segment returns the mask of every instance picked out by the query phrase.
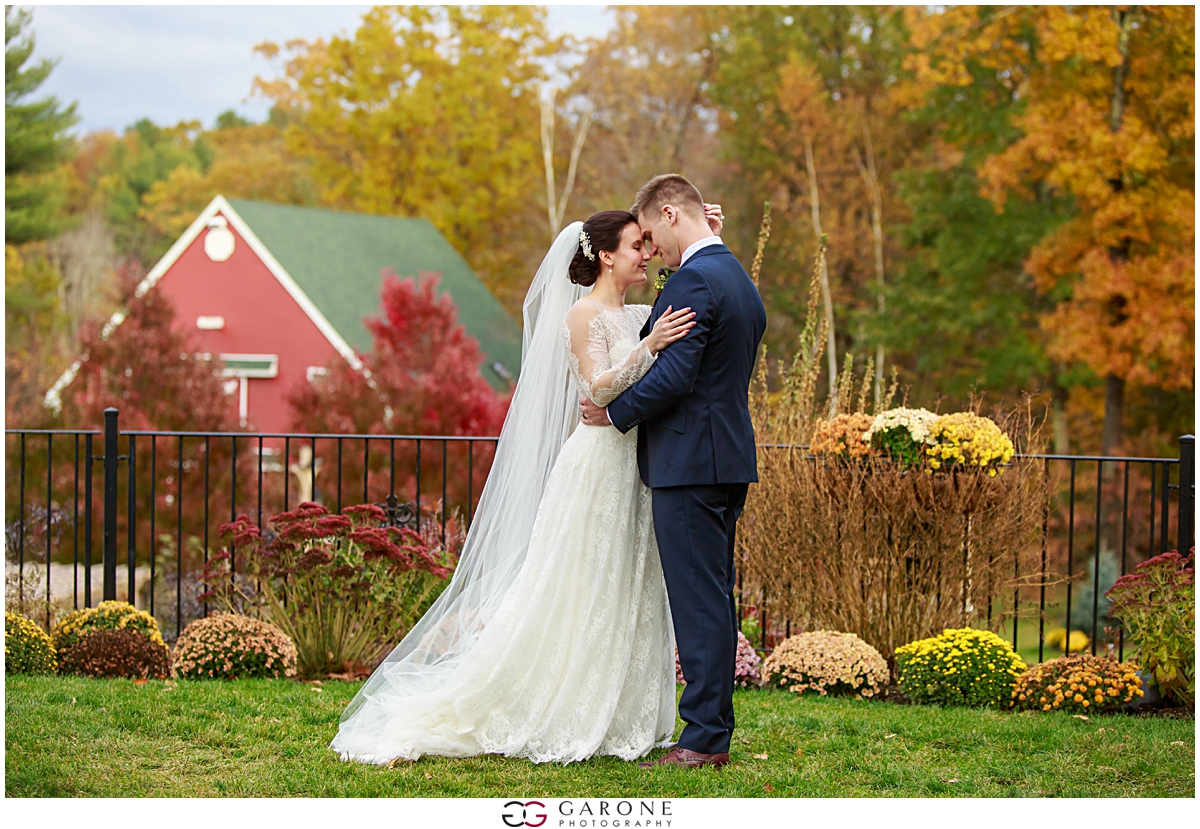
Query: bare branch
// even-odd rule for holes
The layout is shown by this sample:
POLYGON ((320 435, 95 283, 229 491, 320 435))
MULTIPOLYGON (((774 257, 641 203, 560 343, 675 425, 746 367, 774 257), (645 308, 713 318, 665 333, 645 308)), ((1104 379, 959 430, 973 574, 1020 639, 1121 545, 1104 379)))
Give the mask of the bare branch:
POLYGON ((547 214, 550 238, 552 242, 559 231, 559 217, 556 213, 556 189, 553 162, 553 139, 555 116, 555 104, 556 94, 555 90, 550 90, 548 95, 541 97, 541 142, 547 193, 547 214))
POLYGON ((580 117, 580 121, 576 128, 574 140, 570 156, 567 177, 558 205, 557 212, 558 225, 561 225, 562 220, 566 213, 567 206, 574 187, 578 163, 592 120, 592 113, 589 109, 580 117))

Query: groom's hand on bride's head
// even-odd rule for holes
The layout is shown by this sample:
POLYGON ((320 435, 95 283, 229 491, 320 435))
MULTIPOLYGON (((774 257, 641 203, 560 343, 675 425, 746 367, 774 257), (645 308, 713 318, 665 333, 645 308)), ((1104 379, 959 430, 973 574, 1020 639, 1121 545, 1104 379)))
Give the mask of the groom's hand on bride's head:
POLYGON ((598 406, 589 399, 585 398, 580 399, 581 420, 584 424, 592 426, 606 426, 612 424, 607 414, 607 409, 598 406))

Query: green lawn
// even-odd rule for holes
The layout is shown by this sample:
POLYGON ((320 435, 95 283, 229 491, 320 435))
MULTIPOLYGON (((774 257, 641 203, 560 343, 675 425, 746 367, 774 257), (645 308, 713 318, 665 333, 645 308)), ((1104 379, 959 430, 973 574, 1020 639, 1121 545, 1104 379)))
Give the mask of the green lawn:
POLYGON ((341 762, 325 747, 336 731, 338 715, 359 685, 332 681, 321 687, 281 681, 147 683, 67 677, 7 677, 6 682, 6 796, 432 796, 541 797, 924 796, 1194 797, 1194 720, 1099 715, 1087 721, 1064 714, 1024 714, 792 696, 782 691, 739 691, 735 699, 738 724, 730 766, 721 770, 641 769, 609 757, 563 767, 497 757, 457 760, 430 758, 389 769, 341 762))

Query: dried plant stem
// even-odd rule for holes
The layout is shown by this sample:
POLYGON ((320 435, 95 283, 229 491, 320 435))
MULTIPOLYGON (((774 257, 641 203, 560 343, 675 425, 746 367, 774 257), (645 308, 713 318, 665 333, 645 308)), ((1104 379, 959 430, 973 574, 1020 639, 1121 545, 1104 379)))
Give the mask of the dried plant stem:
MULTIPOLYGON (((935 476, 885 460, 847 463, 811 458, 799 447, 774 447, 762 453, 759 484, 753 488, 746 511, 747 531, 739 534, 745 581, 765 590, 767 607, 772 617, 790 620, 794 629, 828 629, 856 633, 890 659, 895 647, 950 627, 987 625, 986 608, 1014 588, 1014 573, 1036 571, 1037 527, 1022 517, 1033 514, 1046 497, 1045 482, 1034 461, 994 478, 974 470, 935 476)), ((994 611, 990 622, 997 627, 1003 615, 994 611)))
POLYGON ((806 167, 809 188, 811 215, 814 233, 820 241, 817 261, 825 313, 825 330, 831 403, 831 417, 836 407, 837 359, 833 310, 830 284, 825 256, 827 237, 822 228, 820 210, 819 190, 812 138, 806 134, 804 144, 806 167))
POLYGON ((758 238, 757 247, 750 274, 753 284, 758 285, 766 244, 769 238, 771 230, 771 210, 770 201, 764 202, 763 215, 758 238))
MULTIPOLYGON (((769 618, 789 621, 793 630, 829 629, 857 634, 889 659, 898 645, 939 633, 945 627, 998 625, 1011 619, 1015 609, 999 603, 1016 589, 1039 582, 1040 522, 1028 518, 1042 514, 1048 498, 1048 482, 1038 461, 1019 459, 995 478, 978 469, 935 473, 876 457, 854 463, 811 457, 806 450, 822 412, 818 407, 816 389, 826 342, 825 318, 818 305, 825 237, 821 237, 811 277, 807 315, 790 366, 780 361, 780 389, 772 394, 767 383, 766 360, 760 365, 751 403, 759 451, 759 483, 751 488, 738 533, 739 567, 743 577, 743 595, 761 595, 769 618)), ((853 355, 849 354, 828 402, 830 413, 857 403, 857 414, 864 414, 874 386, 876 363, 868 357, 860 380, 855 378, 853 355)), ((1001 426, 1023 453, 1035 453, 1041 445, 1038 431, 1028 407, 1002 419, 1001 426)), ((890 406, 898 384, 894 364, 890 388, 876 401, 875 414, 890 406)))

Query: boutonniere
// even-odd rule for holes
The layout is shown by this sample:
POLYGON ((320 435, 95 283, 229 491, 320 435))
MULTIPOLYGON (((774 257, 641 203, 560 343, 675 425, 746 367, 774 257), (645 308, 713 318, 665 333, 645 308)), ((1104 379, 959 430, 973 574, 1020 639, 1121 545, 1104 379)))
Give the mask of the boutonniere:
POLYGON ((665 267, 659 269, 658 274, 655 279, 654 286, 656 293, 656 301, 664 288, 668 279, 674 272, 672 269, 665 267))

